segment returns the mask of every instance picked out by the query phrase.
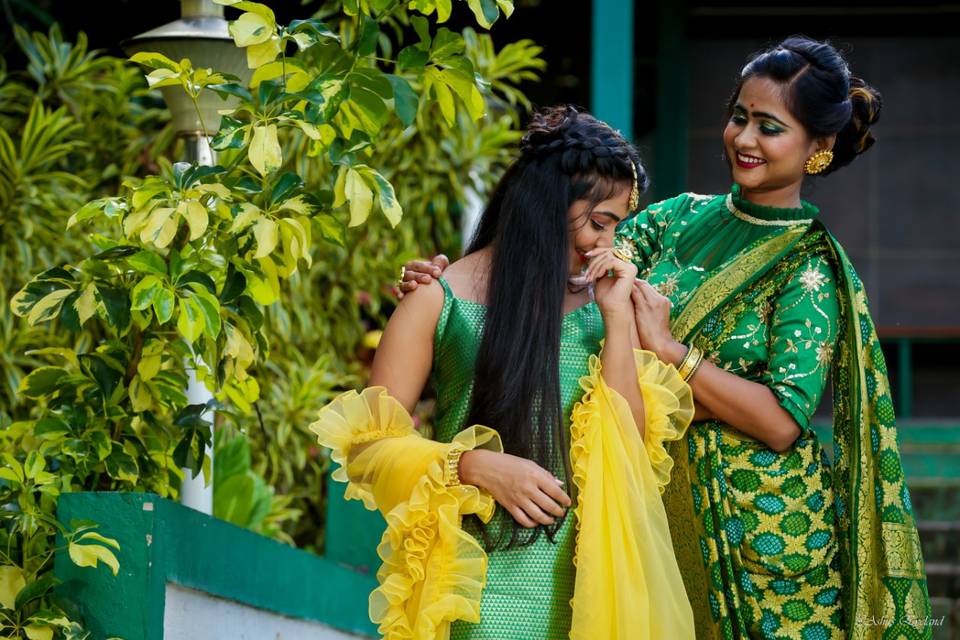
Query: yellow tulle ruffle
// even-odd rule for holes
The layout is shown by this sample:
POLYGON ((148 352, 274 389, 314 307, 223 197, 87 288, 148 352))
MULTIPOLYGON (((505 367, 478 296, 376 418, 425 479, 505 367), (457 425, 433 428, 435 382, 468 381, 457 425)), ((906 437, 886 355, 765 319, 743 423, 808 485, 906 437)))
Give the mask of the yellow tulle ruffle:
POLYGON ((479 425, 462 431, 451 443, 438 443, 420 436, 406 410, 381 387, 370 387, 359 393, 352 391, 343 394, 322 409, 318 418, 309 428, 317 434, 320 444, 332 450, 331 457, 339 466, 332 474, 334 479, 347 482, 346 498, 362 500, 368 509, 380 509, 388 525, 377 551, 383 563, 377 575, 380 586, 371 593, 369 603, 370 619, 379 625, 380 634, 391 640, 448 638, 452 620, 480 621, 480 597, 486 579, 487 555, 475 539, 461 529, 461 516, 473 513, 488 522, 496 505, 490 495, 471 485, 448 486, 446 455, 455 446, 463 449, 486 448, 503 451, 497 432, 479 425))
POLYGON ((674 554, 666 514, 659 494, 668 482, 673 462, 666 451, 665 443, 682 437, 692 418, 694 409, 691 391, 672 366, 664 365, 651 352, 634 350, 644 405, 645 429, 641 438, 628 403, 602 379, 600 358, 590 357, 589 374, 579 381, 586 392, 573 411, 571 421, 571 458, 577 498, 575 509, 577 532, 575 563, 577 568, 570 639, 581 640, 604 638, 609 640, 676 638, 694 638, 693 617, 674 554))

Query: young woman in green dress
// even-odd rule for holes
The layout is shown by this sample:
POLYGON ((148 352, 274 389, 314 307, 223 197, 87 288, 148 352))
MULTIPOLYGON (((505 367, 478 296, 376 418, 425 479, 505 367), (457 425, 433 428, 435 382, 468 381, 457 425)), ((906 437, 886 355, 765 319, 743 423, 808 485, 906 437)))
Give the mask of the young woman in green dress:
MULTIPOLYGON (((371 616, 388 639, 525 640, 652 640, 693 637, 693 617, 675 559, 660 491, 670 477, 666 442, 680 440, 693 415, 692 394, 674 368, 639 350, 631 290, 638 269, 613 251, 615 229, 634 209, 647 180, 635 149, 607 125, 569 106, 535 114, 517 159, 498 184, 465 258, 451 265, 439 287, 425 288, 403 300, 391 317, 378 348, 367 390, 345 393, 322 410, 312 428, 340 466, 332 477, 349 482, 345 494, 383 512, 388 525, 378 552, 384 562, 370 604, 371 616), (433 441, 415 433, 409 415, 431 375, 438 397, 433 441), (600 272, 613 276, 588 286, 600 272)), ((649 303, 666 307, 666 298, 652 292, 649 303)))
MULTIPOLYGON (((881 96, 851 72, 844 58, 829 44, 795 36, 754 57, 743 69, 731 99, 723 139, 734 185, 729 194, 713 196, 685 194, 652 205, 618 227, 618 245, 633 258, 642 279, 635 284, 635 305, 642 346, 688 374, 698 410, 687 437, 671 451, 677 465, 664 498, 674 544, 696 620, 697 638, 929 638, 929 601, 919 541, 898 450, 885 363, 869 312, 863 286, 841 246, 818 219, 818 209, 799 197, 807 176, 831 174, 871 147, 881 96), (833 383, 833 464, 829 460, 809 424, 831 374, 833 383), (668 312, 645 302, 654 289, 673 302, 668 312)), ((430 263, 409 263, 401 290, 411 291, 443 270, 443 258, 430 263)))

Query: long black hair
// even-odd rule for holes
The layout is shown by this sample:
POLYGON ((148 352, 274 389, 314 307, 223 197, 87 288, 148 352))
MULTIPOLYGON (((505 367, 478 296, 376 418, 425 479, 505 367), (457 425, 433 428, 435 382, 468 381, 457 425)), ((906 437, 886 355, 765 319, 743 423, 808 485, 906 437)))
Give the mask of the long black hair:
POLYGON ((783 86, 786 105, 812 138, 825 137, 836 134, 836 141, 833 147, 834 159, 821 175, 826 175, 852 162, 856 156, 870 148, 876 142, 869 128, 879 119, 883 101, 878 91, 851 73, 848 63, 840 52, 830 44, 802 36, 791 36, 774 47, 755 55, 743 69, 728 105, 728 117, 732 112, 743 83, 751 77, 766 77, 783 86))
MULTIPOLYGON (((644 191, 648 180, 635 148, 607 124, 571 106, 558 106, 535 114, 522 140, 520 157, 506 170, 483 213, 467 254, 491 246, 492 254, 487 291, 487 317, 476 359, 472 404, 466 424, 487 424, 499 431, 506 452, 535 461, 545 469, 564 474, 570 487, 569 444, 563 425, 559 376, 559 359, 562 312, 569 271, 569 208, 577 200, 587 200, 593 206, 633 186, 635 174, 639 191, 644 191)), ((545 528, 551 542, 562 520, 549 527, 525 529, 511 519, 512 527, 503 527, 495 540, 483 529, 487 548, 522 546, 534 542, 545 528)))

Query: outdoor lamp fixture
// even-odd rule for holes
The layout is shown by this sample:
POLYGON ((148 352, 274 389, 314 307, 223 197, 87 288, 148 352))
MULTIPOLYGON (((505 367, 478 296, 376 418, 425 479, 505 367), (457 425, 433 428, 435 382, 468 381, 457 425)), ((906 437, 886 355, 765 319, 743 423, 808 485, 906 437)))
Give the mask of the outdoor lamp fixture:
MULTIPOLYGON (((184 58, 189 59, 194 68, 211 68, 216 71, 237 76, 243 84, 248 84, 252 73, 247 67, 245 51, 236 47, 228 31, 228 24, 223 15, 223 7, 210 0, 181 0, 181 19, 141 34, 120 44, 128 56, 141 52, 158 52, 177 62, 184 58)), ((237 102, 236 98, 223 99, 211 91, 201 92, 199 99, 199 117, 193 101, 180 85, 161 87, 162 95, 172 115, 172 123, 178 135, 184 138, 186 162, 209 166, 217 163, 216 153, 210 146, 211 139, 219 127, 221 118, 219 110, 232 108, 237 102)), ((213 514, 213 487, 205 485, 202 473, 193 478, 187 470, 181 488, 181 503, 207 514, 213 514)), ((187 395, 190 404, 205 404, 213 397, 208 389, 197 381, 192 368, 188 368, 189 380, 187 395)), ((205 416, 212 426, 212 411, 205 416)), ((207 453, 213 462, 213 450, 208 448, 207 453)))
MULTIPOLYGON (((141 52, 158 52, 175 61, 188 58, 195 68, 208 68, 238 77, 243 85, 249 83, 252 71, 247 68, 245 52, 236 47, 228 31, 227 22, 223 16, 223 6, 215 4, 212 0, 181 0, 181 19, 136 36, 120 44, 128 56, 141 52)), ((216 165, 216 153, 210 147, 208 138, 204 140, 204 128, 208 137, 213 137, 219 127, 221 117, 218 111, 236 106, 237 99, 232 97, 226 100, 211 91, 201 92, 199 99, 199 118, 192 100, 180 86, 167 86, 159 88, 172 115, 172 123, 178 135, 185 138, 187 161, 204 165, 216 165)))

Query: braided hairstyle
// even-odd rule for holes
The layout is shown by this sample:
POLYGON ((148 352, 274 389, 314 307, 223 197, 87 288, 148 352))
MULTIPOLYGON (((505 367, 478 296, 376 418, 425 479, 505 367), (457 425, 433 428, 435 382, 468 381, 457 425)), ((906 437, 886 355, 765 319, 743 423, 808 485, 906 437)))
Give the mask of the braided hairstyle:
POLYGON ((861 79, 852 75, 844 56, 829 44, 802 36, 792 36, 774 47, 755 55, 742 70, 739 80, 728 105, 728 115, 732 114, 737 97, 745 81, 753 77, 766 77, 783 85, 785 103, 793 115, 814 139, 836 135, 833 161, 821 175, 826 175, 852 162, 855 157, 870 148, 876 142, 869 128, 878 120, 882 105, 881 95, 861 79))
MULTIPOLYGON (((588 200, 590 209, 634 186, 634 174, 640 192, 647 187, 647 177, 635 148, 607 124, 571 106, 557 106, 535 113, 521 142, 519 158, 506 170, 482 215, 467 254, 489 247, 493 249, 487 289, 487 310, 485 326, 476 358, 471 408, 465 424, 485 424, 499 430, 506 453, 529 459, 570 481, 568 439, 563 426, 559 377, 559 355, 563 305, 569 271, 570 205, 579 200, 588 200)), ((481 526, 486 549, 519 547, 534 542, 544 530, 551 541, 562 522, 526 530, 507 515, 510 526, 500 526, 498 535, 481 526)))

